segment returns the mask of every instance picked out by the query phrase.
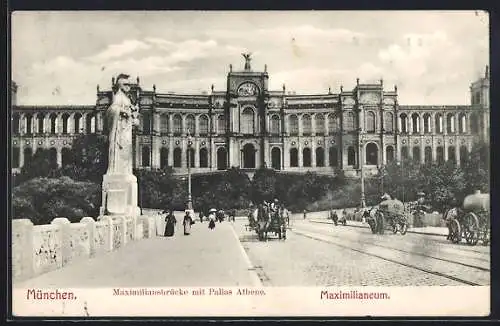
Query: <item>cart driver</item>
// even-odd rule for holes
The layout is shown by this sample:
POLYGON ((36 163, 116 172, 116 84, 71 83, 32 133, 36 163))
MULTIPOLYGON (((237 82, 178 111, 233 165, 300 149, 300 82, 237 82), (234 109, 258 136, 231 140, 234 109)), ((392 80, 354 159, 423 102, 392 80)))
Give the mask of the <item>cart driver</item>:
POLYGON ((276 212, 278 210, 279 206, 279 202, 277 198, 276 199, 275 197, 274 202, 271 203, 270 206, 271 211, 276 212))

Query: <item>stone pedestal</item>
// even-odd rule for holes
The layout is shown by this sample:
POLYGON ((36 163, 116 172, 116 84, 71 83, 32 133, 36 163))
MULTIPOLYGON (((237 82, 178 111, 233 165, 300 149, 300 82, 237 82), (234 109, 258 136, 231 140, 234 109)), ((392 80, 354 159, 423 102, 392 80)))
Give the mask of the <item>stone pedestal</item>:
POLYGON ((136 216, 140 215, 140 209, 137 204, 137 187, 138 189, 137 178, 132 174, 107 174, 103 176, 102 193, 102 206, 100 210, 100 215, 123 215, 136 216))

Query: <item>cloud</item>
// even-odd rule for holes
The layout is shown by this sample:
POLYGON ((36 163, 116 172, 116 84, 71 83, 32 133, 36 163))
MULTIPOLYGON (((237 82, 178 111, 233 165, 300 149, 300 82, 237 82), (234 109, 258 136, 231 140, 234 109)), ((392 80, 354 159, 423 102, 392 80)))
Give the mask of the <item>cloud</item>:
POLYGON ((145 43, 138 40, 124 40, 122 43, 109 45, 105 50, 87 59, 91 61, 98 62, 124 56, 124 55, 135 52, 139 50, 148 50, 151 46, 145 43))

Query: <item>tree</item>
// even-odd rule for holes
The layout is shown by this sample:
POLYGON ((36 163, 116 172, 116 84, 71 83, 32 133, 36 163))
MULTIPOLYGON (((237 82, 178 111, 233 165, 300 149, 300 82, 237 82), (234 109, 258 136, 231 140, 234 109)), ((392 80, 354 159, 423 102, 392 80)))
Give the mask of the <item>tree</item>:
POLYGON ((67 177, 51 178, 41 177, 37 177, 15 187, 12 194, 13 199, 12 214, 13 218, 30 218, 34 224, 48 224, 53 218, 60 217, 65 217, 75 223, 85 216, 98 216, 100 205, 101 207, 101 191, 100 186, 90 182, 77 182, 67 177))
POLYGON ((62 169, 62 174, 67 175, 77 180, 86 180, 98 183, 102 183, 102 176, 106 173, 108 158, 108 141, 106 136, 97 134, 87 134, 81 135, 74 139, 70 153, 70 164, 62 169))

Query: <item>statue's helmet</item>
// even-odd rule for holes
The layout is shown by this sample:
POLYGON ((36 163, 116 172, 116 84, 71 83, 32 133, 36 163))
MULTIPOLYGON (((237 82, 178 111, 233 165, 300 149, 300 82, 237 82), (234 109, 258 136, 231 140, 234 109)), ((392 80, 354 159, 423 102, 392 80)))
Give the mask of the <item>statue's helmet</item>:
POLYGON ((382 197, 381 195, 381 200, 389 200, 392 198, 386 193, 384 193, 382 197))

